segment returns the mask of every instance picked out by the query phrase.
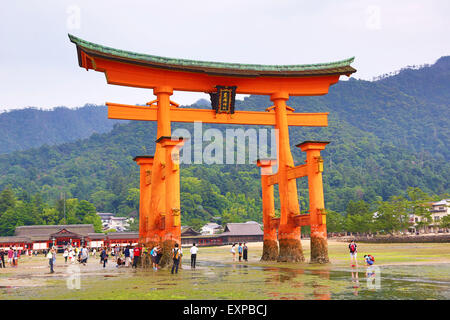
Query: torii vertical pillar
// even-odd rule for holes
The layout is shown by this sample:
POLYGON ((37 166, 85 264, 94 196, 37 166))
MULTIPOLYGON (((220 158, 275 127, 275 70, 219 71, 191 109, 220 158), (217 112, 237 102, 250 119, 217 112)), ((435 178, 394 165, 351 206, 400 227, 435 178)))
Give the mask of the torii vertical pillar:
POLYGON ((300 238, 301 232, 301 227, 296 225, 293 217, 300 214, 298 199, 296 179, 288 179, 287 172, 288 168, 294 167, 293 158, 290 149, 287 115, 287 107, 286 102, 289 98, 289 94, 285 92, 278 92, 271 95, 271 100, 274 102, 276 122, 275 128, 278 129, 277 153, 278 167, 278 181, 280 201, 280 222, 278 231, 279 249, 278 261, 283 262, 302 262, 304 259, 300 238))
POLYGON ((154 156, 136 156, 133 160, 139 165, 140 169, 140 191, 139 214, 139 243, 148 243, 148 238, 147 240, 149 229, 149 221, 151 213, 150 211, 151 191, 151 183, 152 171, 154 156))
POLYGON ((156 141, 164 150, 165 158, 164 163, 164 167, 162 171, 162 177, 165 182, 165 212, 163 217, 164 223, 164 229, 160 232, 161 237, 163 253, 160 264, 164 266, 172 262, 170 254, 175 244, 176 243, 181 246, 181 228, 180 205, 180 180, 179 157, 179 151, 184 143, 184 138, 175 138, 162 136, 156 141))
POLYGON ((322 175, 323 169, 323 160, 320 153, 329 142, 321 141, 306 141, 297 145, 304 152, 306 152, 306 158, 308 182, 310 210, 311 242, 311 263, 329 263, 328 252, 326 220, 326 215, 324 203, 322 175))
MULTIPOLYGON (((161 241, 164 233, 165 225, 166 201, 166 190, 164 173, 166 164, 166 159, 165 148, 162 147, 161 143, 156 143, 153 168, 153 173, 151 179, 152 190, 151 195, 151 200, 149 224, 149 231, 147 237, 147 245, 153 245, 161 241)), ((157 138, 164 137, 170 137, 171 133, 170 108, 170 96, 174 93, 171 87, 158 87, 153 90, 155 95, 157 96, 157 138)))
POLYGON ((275 217, 274 198, 274 186, 268 184, 268 176, 272 174, 272 166, 276 164, 276 160, 270 159, 257 159, 257 166, 261 168, 261 178, 262 196, 263 218, 264 233, 263 240, 263 253, 261 259, 263 261, 276 261, 278 256, 277 229, 271 220, 275 217))

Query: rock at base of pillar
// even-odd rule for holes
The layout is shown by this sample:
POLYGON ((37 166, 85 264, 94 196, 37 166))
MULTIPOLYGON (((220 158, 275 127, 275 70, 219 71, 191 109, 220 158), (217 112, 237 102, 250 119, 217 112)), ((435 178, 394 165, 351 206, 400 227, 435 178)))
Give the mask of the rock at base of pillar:
POLYGON ((329 263, 328 252, 328 245, 327 240, 326 238, 318 237, 311 237, 311 258, 310 263, 318 263, 322 264, 329 263))
POLYGON ((145 269, 146 268, 151 268, 153 267, 150 252, 154 247, 158 245, 158 242, 156 241, 146 241, 142 248, 141 256, 139 260, 138 266, 145 269), (147 252, 144 255, 144 249, 145 247, 147 252))
POLYGON ((162 268, 166 267, 171 266, 173 262, 172 251, 175 246, 176 241, 172 240, 166 240, 161 243, 162 252, 162 256, 160 260, 159 266, 162 268))
POLYGON ((304 262, 305 259, 303 254, 302 249, 301 243, 299 239, 280 239, 279 242, 279 254, 277 260, 279 262, 304 262))
POLYGON ((276 261, 278 256, 278 244, 276 240, 264 240, 263 245, 263 253, 261 259, 261 261, 276 261))

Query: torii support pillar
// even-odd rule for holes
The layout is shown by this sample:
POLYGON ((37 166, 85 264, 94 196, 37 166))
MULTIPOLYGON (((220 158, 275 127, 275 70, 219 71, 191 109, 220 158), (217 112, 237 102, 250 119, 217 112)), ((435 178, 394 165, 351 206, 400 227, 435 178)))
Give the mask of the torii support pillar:
POLYGON ((288 109, 286 102, 289 98, 289 94, 285 92, 278 92, 271 95, 271 99, 274 104, 276 123, 275 128, 278 129, 277 153, 278 167, 278 181, 280 201, 280 220, 278 232, 279 248, 279 253, 277 261, 284 262, 303 262, 304 260, 300 238, 301 232, 301 227, 295 224, 295 216, 300 214, 298 199, 296 179, 288 179, 288 169, 294 167, 293 158, 290 149, 288 125, 288 109))
POLYGON ((323 164, 323 160, 320 153, 329 142, 319 141, 306 141, 297 145, 304 152, 306 152, 306 160, 309 192, 310 212, 311 240, 311 263, 329 263, 328 252, 326 220, 326 212, 324 207, 323 184, 322 180, 323 164))
POLYGON ((181 247, 181 228, 180 205, 180 180, 179 157, 179 150, 183 145, 185 139, 176 137, 163 136, 156 140, 156 143, 160 145, 164 151, 165 156, 164 163, 164 167, 162 171, 162 178, 165 182, 165 212, 163 216, 164 224, 164 228, 161 233, 161 237, 163 253, 161 260, 161 266, 169 264, 172 260, 170 254, 176 242, 181 247))
POLYGON ((151 191, 151 183, 152 171, 154 156, 136 156, 133 160, 139 165, 140 169, 140 192, 139 215, 139 243, 148 243, 148 238, 147 240, 149 229, 149 221, 151 213, 150 211, 151 191))
MULTIPOLYGON (((147 234, 146 246, 152 246, 161 242, 164 233, 165 225, 166 201, 166 195, 165 178, 164 174, 166 163, 166 159, 165 148, 162 147, 160 143, 156 143, 151 181, 151 193, 149 225, 149 230, 147 234)), ((169 113, 170 107, 170 97, 173 92, 172 88, 161 86, 163 87, 158 87, 153 90, 157 98, 157 139, 164 136, 167 137, 171 135, 171 125, 169 113)))
POLYGON ((272 220, 275 216, 274 199, 274 186, 268 184, 268 178, 272 173, 272 166, 276 164, 276 160, 270 159, 257 159, 257 166, 261 168, 261 179, 262 195, 263 217, 264 234, 263 239, 263 253, 260 261, 276 261, 278 256, 277 229, 276 225, 274 224, 272 220))

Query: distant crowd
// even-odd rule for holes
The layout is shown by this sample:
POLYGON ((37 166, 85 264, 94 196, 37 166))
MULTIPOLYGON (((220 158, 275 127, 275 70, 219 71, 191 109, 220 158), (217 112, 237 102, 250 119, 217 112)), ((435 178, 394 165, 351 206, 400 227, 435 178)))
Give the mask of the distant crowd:
MULTIPOLYGON (((73 264, 78 263, 83 265, 87 264, 90 258, 98 259, 103 268, 106 268, 107 264, 113 262, 117 268, 122 267, 128 268, 129 267, 136 268, 140 265, 140 260, 144 258, 151 262, 151 267, 156 271, 160 269, 160 264, 163 253, 162 245, 156 245, 151 248, 140 245, 115 245, 111 247, 89 248, 85 245, 81 246, 73 246, 69 244, 64 247, 62 255, 64 259, 64 264, 73 264)), ((19 262, 20 255, 31 256, 36 256, 42 252, 48 260, 50 273, 54 273, 54 270, 58 248, 53 247, 47 250, 24 250, 17 248, 10 247, 9 249, 0 249, 0 268, 13 267, 17 267, 19 262)), ((248 248, 246 243, 233 243, 231 249, 232 257, 232 261, 236 262, 236 254, 238 257, 238 261, 248 261, 248 248)), ((172 264, 171 273, 178 273, 183 253, 182 249, 177 242, 171 250, 171 256, 172 264)), ((196 269, 198 248, 194 242, 190 249, 190 261, 191 269, 196 269)))

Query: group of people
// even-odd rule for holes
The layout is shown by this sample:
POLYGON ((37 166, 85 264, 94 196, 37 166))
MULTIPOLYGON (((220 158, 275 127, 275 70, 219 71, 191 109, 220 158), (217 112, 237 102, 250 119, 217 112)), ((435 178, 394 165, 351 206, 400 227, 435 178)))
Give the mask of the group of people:
MULTIPOLYGON (((248 261, 248 248, 246 244, 247 243, 239 243, 237 250, 239 262, 244 261, 248 261)), ((234 263, 236 260, 236 244, 235 242, 232 246, 230 251, 232 255, 232 259, 234 263)))
MULTIPOLYGON (((355 241, 356 240, 351 240, 351 242, 349 244, 350 257, 351 267, 356 267, 358 266, 357 259, 357 245, 355 241)), ((375 259, 372 255, 368 254, 366 255, 364 255, 364 261, 368 267, 374 264, 375 260, 375 259)))
MULTIPOLYGON (((117 245, 111 249, 110 253, 114 258, 116 262, 116 267, 122 266, 127 267, 132 266, 132 268, 137 268, 140 259, 142 255, 146 249, 139 246, 136 246, 133 248, 129 245, 123 248, 117 245)), ((103 268, 107 262, 108 254, 106 246, 102 251, 100 255, 101 259, 101 262, 103 262, 103 268)))
MULTIPOLYGON (((85 245, 81 248, 69 246, 64 249, 63 255, 66 264, 69 260, 70 263, 75 263, 75 261, 77 261, 85 266, 89 257, 89 250, 85 245)), ((95 247, 92 251, 93 256, 95 257, 96 251, 95 247)))
POLYGON ((6 255, 7 259, 7 262, 10 267, 17 267, 18 265, 19 259, 21 255, 21 250, 19 249, 10 247, 8 250, 0 249, 0 268, 6 268, 5 257, 6 255))

